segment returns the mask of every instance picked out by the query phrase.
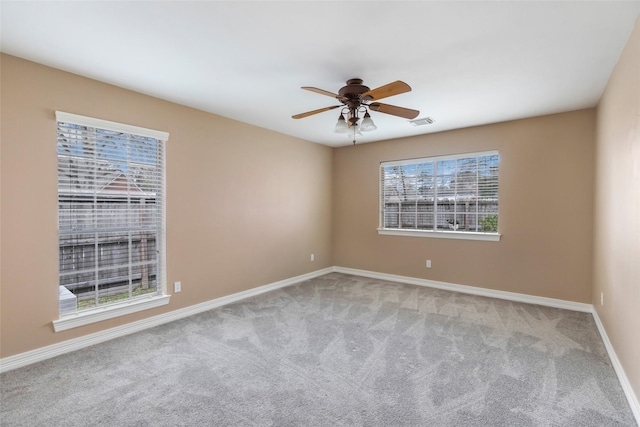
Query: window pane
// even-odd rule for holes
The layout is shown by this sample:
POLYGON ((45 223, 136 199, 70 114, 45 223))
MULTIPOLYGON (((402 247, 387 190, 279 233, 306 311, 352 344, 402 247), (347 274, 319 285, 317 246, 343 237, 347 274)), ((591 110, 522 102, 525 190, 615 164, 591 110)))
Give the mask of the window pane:
POLYGON ((417 174, 416 179, 416 184, 420 201, 421 200, 433 200, 434 194, 434 163, 432 162, 418 164, 416 170, 417 174))
POLYGON ((91 233, 69 233, 61 236, 59 240, 60 254, 60 272, 63 273, 87 269, 95 267, 95 235, 91 233))
POLYGON ((399 203, 385 203, 384 222, 384 226, 391 228, 399 228, 399 203))
POLYGON ((401 219, 401 228, 416 228, 416 206, 415 202, 406 202, 401 204, 401 211, 400 215, 401 219))
POLYGON ((456 188, 456 164, 455 160, 448 160, 446 161, 441 161, 437 162, 437 176, 436 180, 437 186, 438 201, 445 201, 447 202, 455 200, 456 188))
POLYGON ((98 257, 98 267, 101 268, 112 266, 125 265, 129 264, 130 251, 129 232, 117 232, 115 233, 101 233, 97 235, 98 257))
POLYGON ((418 202, 417 207, 417 228, 422 229, 428 230, 432 230, 434 225, 433 205, 433 201, 423 201, 418 202))

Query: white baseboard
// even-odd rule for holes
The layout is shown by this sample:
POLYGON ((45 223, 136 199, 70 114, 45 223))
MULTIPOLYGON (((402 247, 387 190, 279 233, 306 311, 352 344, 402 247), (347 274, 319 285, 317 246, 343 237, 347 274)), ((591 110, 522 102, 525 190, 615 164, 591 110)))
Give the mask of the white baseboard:
POLYGON ((594 309, 592 313, 599 332, 618 378, 638 425, 640 425, 640 403, 619 360, 615 351, 609 339, 605 329, 600 319, 596 310, 594 309))
POLYGON ((591 313, 593 308, 591 304, 582 303, 550 298, 490 289, 449 283, 417 278, 377 272, 341 267, 334 267, 333 271, 346 274, 350 274, 384 280, 404 283, 434 288, 476 295, 507 300, 553 307, 575 311, 591 313))
POLYGON ((190 316, 247 298, 317 277, 332 272, 334 268, 330 267, 319 270, 230 295, 137 321, 66 341, 0 359, 0 373, 15 369, 44 360, 116 338, 137 332, 190 316))

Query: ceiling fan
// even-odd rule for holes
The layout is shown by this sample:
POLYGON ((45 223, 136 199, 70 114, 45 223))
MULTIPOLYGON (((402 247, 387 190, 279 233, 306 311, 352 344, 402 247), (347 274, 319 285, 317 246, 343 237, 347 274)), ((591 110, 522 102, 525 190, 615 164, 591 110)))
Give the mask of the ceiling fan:
POLYGON ((411 86, 401 81, 395 81, 372 90, 363 84, 363 80, 358 78, 348 79, 346 85, 339 90, 337 94, 313 87, 301 87, 307 90, 334 98, 340 101, 342 105, 331 106, 291 116, 294 120, 342 107, 335 129, 337 133, 353 134, 353 141, 354 145, 356 135, 361 135, 360 131, 366 132, 377 129, 370 116, 369 110, 392 115, 409 119, 414 119, 419 115, 419 111, 407 108, 376 102, 381 99, 411 91, 411 86), (360 123, 360 114, 364 115, 360 123))

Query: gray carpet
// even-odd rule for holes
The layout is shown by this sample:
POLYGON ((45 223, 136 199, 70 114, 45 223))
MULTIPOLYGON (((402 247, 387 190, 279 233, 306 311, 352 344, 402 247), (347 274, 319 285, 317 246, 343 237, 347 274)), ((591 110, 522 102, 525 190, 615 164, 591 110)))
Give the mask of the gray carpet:
POLYGON ((198 315, 2 374, 1 426, 362 426, 635 426, 635 422, 590 314, 506 301, 333 273, 198 315))

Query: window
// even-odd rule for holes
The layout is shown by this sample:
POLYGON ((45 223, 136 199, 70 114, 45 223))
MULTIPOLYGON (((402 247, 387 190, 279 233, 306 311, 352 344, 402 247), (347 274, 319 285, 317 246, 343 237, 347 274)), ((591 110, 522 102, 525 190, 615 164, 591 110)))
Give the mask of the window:
POLYGON ((463 238, 486 240, 498 240, 498 185, 499 155, 496 151, 479 153, 385 162, 381 163, 380 234, 396 234, 429 237, 440 237, 463 238))
POLYGON ((57 112, 59 275, 60 315, 83 312, 105 307, 163 296, 164 290, 164 255, 165 141, 169 138, 167 133, 64 113, 57 112))

